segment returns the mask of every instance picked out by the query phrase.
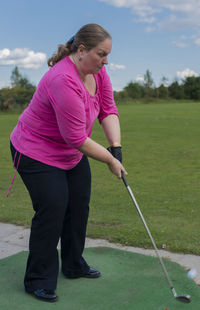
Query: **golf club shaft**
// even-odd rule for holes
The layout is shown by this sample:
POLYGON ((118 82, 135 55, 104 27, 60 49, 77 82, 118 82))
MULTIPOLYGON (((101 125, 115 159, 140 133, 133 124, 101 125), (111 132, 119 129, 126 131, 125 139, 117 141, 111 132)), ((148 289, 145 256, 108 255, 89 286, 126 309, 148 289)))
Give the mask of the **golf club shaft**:
POLYGON ((126 179, 122 173, 122 179, 131 197, 132 201, 133 201, 136 208, 143 223, 147 232, 152 243, 157 256, 158 257, 163 270, 167 280, 170 286, 170 290, 171 289, 174 296, 175 297, 177 296, 176 292, 174 288, 171 280, 169 276, 163 261, 159 253, 158 249, 156 245, 149 229, 145 220, 139 207, 131 189, 126 180, 126 179))

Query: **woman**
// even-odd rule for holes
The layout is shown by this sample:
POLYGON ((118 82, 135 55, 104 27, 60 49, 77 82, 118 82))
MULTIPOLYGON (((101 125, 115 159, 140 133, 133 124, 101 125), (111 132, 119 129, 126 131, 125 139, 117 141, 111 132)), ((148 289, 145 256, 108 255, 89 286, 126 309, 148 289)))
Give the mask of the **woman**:
POLYGON ((24 281, 25 291, 42 300, 49 301, 56 301, 58 297, 55 292, 59 267, 58 262, 57 243, 61 238, 62 273, 69 278, 87 277, 96 278, 100 276, 100 272, 88 265, 82 256, 84 248, 89 208, 91 177, 87 156, 107 164, 112 173, 121 179, 121 172, 127 174, 121 162, 120 129, 117 110, 113 98, 113 94, 110 81, 104 67, 108 62, 107 57, 111 50, 112 43, 110 34, 100 26, 95 24, 84 25, 65 45, 60 45, 57 52, 48 61, 50 68, 41 80, 30 104, 20 117, 17 125, 11 135, 11 150, 15 166, 29 192, 35 213, 32 221, 29 248, 29 254, 24 281), (90 138, 92 127, 97 117, 102 126, 111 148, 110 152, 90 138))

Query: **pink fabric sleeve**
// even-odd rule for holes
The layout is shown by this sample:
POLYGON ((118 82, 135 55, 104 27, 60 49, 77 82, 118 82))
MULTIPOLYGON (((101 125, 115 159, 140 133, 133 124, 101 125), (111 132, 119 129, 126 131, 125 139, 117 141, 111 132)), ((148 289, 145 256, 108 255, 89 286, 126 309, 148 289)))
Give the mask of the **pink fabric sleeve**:
POLYGON ((110 79, 106 71, 105 67, 104 66, 101 72, 102 84, 101 94, 102 98, 102 100, 100 112, 98 117, 100 124, 104 118, 111 114, 115 114, 115 115, 119 116, 118 113, 115 103, 113 95, 113 91, 110 79))
POLYGON ((84 142, 87 137, 86 128, 86 119, 83 94, 79 85, 69 76, 65 75, 58 75, 51 81, 48 90, 52 105, 55 112, 60 133, 66 143, 75 148, 79 148, 84 142))

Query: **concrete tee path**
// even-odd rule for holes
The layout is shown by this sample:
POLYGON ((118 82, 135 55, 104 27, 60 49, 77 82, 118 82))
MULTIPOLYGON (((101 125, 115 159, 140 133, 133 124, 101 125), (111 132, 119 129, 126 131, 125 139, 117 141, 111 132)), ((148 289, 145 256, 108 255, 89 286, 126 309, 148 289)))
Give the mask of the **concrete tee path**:
MULTIPOLYGON (((19 226, 11 225, 13 224, 0 223, 0 259, 13 255, 19 252, 28 250, 29 237, 30 233, 30 229, 19 226)), ((182 254, 172 253, 165 250, 158 250, 161 257, 168 259, 181 265, 187 270, 193 268, 197 269, 197 275, 194 281, 200 286, 200 256, 193 255, 189 254, 182 254)), ((114 244, 102 239, 94 239, 86 238, 86 247, 99 247, 101 246, 114 248, 145 255, 156 256, 155 251, 153 250, 127 246, 123 246, 119 244, 114 244)))

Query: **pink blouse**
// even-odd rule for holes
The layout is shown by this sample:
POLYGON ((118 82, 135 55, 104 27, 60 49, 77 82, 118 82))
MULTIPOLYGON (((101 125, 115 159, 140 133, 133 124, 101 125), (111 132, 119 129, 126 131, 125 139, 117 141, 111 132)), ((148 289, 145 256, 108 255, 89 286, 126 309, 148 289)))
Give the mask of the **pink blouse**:
POLYGON ((66 57, 55 65, 43 76, 29 105, 24 111, 20 117, 16 126, 11 134, 11 141, 15 148, 21 153, 34 159, 53 166, 63 169, 71 169, 80 161, 83 155, 78 149, 91 134, 94 123, 97 117, 100 123, 107 116, 111 114, 118 114, 113 97, 113 93, 111 83, 104 66, 99 73, 94 75, 96 81, 97 89, 96 93, 93 97, 85 87, 74 64, 69 57, 66 57))

